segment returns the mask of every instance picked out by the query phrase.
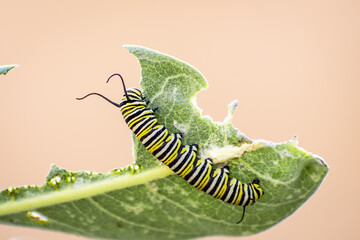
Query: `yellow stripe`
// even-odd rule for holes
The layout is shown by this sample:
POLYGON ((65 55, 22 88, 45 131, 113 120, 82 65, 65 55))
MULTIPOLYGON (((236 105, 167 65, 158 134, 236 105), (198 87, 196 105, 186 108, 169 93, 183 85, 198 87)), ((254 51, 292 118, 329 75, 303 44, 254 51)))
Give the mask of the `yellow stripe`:
POLYGON ((131 129, 133 126, 134 125, 144 119, 148 117, 146 116, 142 116, 144 117, 137 118, 132 121, 128 123, 129 128, 131 129))
POLYGON ((219 169, 218 169, 216 170, 215 170, 213 174, 213 178, 216 177, 219 172, 219 169))
POLYGON ((202 158, 200 159, 199 159, 196 165, 197 166, 198 166, 204 162, 204 159, 202 158))
POLYGON ((124 118, 128 115, 134 112, 136 108, 137 109, 146 108, 145 106, 125 106, 125 108, 121 109, 121 112, 124 118), (130 109, 130 111, 126 112, 125 114, 124 112, 130 109))
POLYGON ((175 150, 168 159, 163 162, 164 164, 168 166, 176 157, 178 155, 176 155, 178 151, 181 146, 181 141, 179 140, 177 140, 177 143, 178 145, 175 150))
POLYGON ((162 146, 163 140, 166 136, 163 136, 162 138, 157 141, 159 142, 155 142, 157 143, 149 149, 147 150, 151 153, 152 153, 158 149, 162 146))
POLYGON ((223 186, 217 197, 219 199, 223 196, 226 190, 228 179, 228 175, 224 175, 225 179, 223 186))
POLYGON ((241 198, 241 197, 243 194, 244 188, 243 190, 243 185, 239 183, 239 189, 240 187, 239 193, 237 197, 237 199, 234 205, 239 205, 241 198))
POLYGON ((223 184, 225 181, 225 179, 224 181, 222 177, 221 179, 222 181, 222 185, 219 185, 217 189, 216 188, 216 192, 212 195, 216 198, 218 198, 218 197, 221 192, 224 185, 223 184))
POLYGON ((255 202, 258 198, 259 198, 257 192, 255 191, 255 187, 252 183, 252 186, 254 198, 253 198, 255 202))
POLYGON ((192 154, 192 159, 188 165, 182 172, 178 174, 180 177, 184 178, 189 172, 190 171, 192 170, 192 166, 195 159, 196 159, 196 155, 194 154, 192 154))
POLYGON ((155 130, 159 128, 161 126, 159 125, 158 125, 153 128, 152 129, 153 125, 154 125, 158 122, 157 121, 155 118, 154 120, 147 128, 143 129, 140 130, 137 136, 139 139, 143 137, 145 135, 151 130, 155 130))
POLYGON ((168 135, 168 132, 166 128, 165 131, 164 136, 159 139, 158 140, 153 146, 149 145, 150 149, 147 150, 151 153, 152 153, 159 148, 162 144, 164 140, 168 135))
POLYGON ((203 180, 197 185, 199 186, 195 186, 199 189, 202 190, 207 184, 208 183, 211 170, 212 167, 210 166, 209 165, 208 170, 204 177, 203 176, 203 180))
POLYGON ((189 149, 188 146, 186 146, 181 150, 181 154, 182 154, 189 149))

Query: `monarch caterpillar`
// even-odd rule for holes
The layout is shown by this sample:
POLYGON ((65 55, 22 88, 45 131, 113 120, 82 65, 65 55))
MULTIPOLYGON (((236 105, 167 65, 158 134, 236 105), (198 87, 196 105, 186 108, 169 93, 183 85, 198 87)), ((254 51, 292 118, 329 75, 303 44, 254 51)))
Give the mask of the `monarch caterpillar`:
POLYGON ((229 169, 227 166, 222 168, 215 169, 210 158, 204 159, 197 156, 198 147, 196 144, 190 145, 182 145, 182 133, 169 133, 165 126, 158 123, 155 113, 157 108, 153 109, 148 108, 145 98, 140 90, 135 88, 126 89, 124 81, 121 75, 116 73, 112 75, 108 78, 107 82, 114 76, 120 76, 124 90, 123 98, 119 104, 112 101, 99 93, 90 93, 83 97, 76 99, 81 100, 91 95, 98 95, 120 109, 126 123, 148 151, 156 157, 160 161, 182 178, 195 187, 218 199, 230 204, 243 206, 243 213, 239 223, 244 219, 245 211, 245 206, 252 205, 265 193, 259 184, 261 182, 256 178, 250 183, 242 183, 237 179, 229 177, 229 169))

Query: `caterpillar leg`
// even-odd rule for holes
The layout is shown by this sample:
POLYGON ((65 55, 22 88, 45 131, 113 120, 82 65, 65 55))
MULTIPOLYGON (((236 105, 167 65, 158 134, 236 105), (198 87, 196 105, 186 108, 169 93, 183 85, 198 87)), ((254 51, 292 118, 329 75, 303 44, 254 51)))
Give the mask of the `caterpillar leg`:
POLYGON ((198 144, 191 144, 193 145, 189 145, 191 146, 193 151, 196 153, 197 153, 199 146, 198 148, 198 144))
POLYGON ((211 166, 213 164, 213 160, 210 158, 206 158, 206 159, 209 163, 211 166))

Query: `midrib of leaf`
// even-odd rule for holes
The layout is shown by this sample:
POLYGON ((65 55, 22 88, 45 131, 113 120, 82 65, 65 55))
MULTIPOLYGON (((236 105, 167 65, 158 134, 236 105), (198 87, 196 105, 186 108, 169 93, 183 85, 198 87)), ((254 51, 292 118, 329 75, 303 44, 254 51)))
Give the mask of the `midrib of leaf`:
POLYGON ((160 166, 133 175, 129 174, 89 184, 83 184, 82 186, 72 187, 54 192, 43 194, 32 198, 6 202, 0 205, 0 215, 10 214, 29 210, 49 206, 56 204, 87 198, 97 195, 112 191, 146 183, 153 180, 163 178, 168 176, 174 174, 167 166, 160 166))

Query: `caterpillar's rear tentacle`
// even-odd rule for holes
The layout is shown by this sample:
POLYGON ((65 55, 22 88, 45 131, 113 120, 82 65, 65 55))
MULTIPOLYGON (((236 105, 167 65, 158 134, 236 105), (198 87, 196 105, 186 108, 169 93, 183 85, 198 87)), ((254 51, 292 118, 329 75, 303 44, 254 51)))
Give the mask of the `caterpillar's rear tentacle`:
POLYGON ((247 206, 243 206, 243 213, 241 218, 239 222, 236 223, 239 224, 243 221, 245 214, 245 207, 247 206))

